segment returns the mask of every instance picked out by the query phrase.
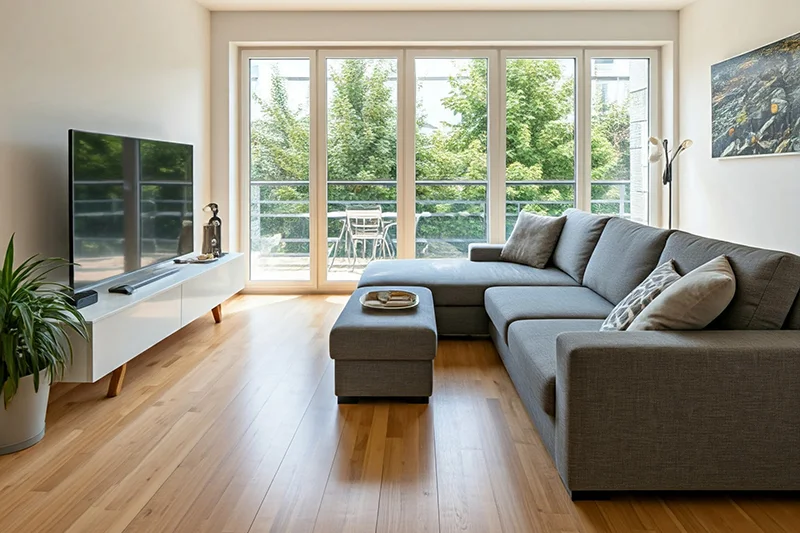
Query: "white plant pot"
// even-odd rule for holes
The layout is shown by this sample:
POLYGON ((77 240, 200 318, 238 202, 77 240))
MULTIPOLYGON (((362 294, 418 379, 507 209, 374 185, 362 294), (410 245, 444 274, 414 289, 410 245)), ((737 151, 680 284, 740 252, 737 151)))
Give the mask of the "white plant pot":
POLYGON ((35 393, 33 376, 27 376, 20 379, 18 391, 12 399, 7 409, 3 408, 2 400, 0 398, 0 455, 10 454, 37 444, 43 438, 45 431, 45 423, 50 387, 50 382, 47 376, 47 371, 40 372, 39 392, 35 393))

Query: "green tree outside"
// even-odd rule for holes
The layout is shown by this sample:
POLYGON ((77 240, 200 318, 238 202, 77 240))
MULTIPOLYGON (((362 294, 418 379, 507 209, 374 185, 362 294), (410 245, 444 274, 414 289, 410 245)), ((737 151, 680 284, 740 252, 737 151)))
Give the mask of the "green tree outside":
MULTIPOLYGON (((433 214, 420 220, 418 228, 418 253, 440 256, 464 255, 469 241, 486 241, 485 215, 487 164, 488 73, 486 59, 476 59, 449 80, 450 94, 441 103, 461 120, 426 133, 424 127, 425 117, 418 103, 416 142, 416 180, 417 211, 433 214), (455 184, 428 184, 424 181, 459 182, 455 184)), ((507 64, 507 139, 506 144, 508 229, 512 227, 519 209, 555 216, 574 204, 575 155, 574 80, 565 77, 557 60, 510 59, 507 64)), ((328 125, 328 199, 330 212, 344 210, 345 205, 367 207, 379 205, 386 211, 396 211, 397 105, 388 79, 396 75, 394 60, 343 59, 331 64, 328 125), (389 186, 369 182, 392 182, 389 186)), ((253 104, 261 106, 263 117, 252 124, 252 181, 308 181, 309 114, 289 108, 285 82, 274 69, 271 75, 272 98, 268 103, 256 98, 253 104)), ((629 117, 626 104, 595 106, 592 127, 592 181, 626 179, 629 174, 629 117)), ((297 203, 260 205, 261 213, 308 213, 308 185, 284 185, 253 187, 262 200, 283 200, 297 203)), ((260 235, 309 236, 307 219, 260 217, 260 235)), ((619 187, 594 186, 593 199, 618 199, 619 187)), ((308 252, 307 244, 287 243, 283 252, 308 252)), ((329 238, 336 238, 342 226, 337 220, 329 221, 329 238)))

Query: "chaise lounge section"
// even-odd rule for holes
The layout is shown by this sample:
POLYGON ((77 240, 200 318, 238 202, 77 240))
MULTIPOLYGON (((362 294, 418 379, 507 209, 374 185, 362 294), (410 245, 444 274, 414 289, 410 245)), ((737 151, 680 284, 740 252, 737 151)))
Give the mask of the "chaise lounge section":
POLYGON ((642 490, 799 490, 800 478, 800 258, 791 254, 759 249, 646 226, 571 210, 548 268, 540 269, 500 261, 501 245, 472 246, 469 260, 418 260, 371 263, 358 285, 424 286, 432 291, 439 335, 490 335, 524 404, 573 499, 600 492, 642 490), (672 259, 681 276, 719 255, 727 255, 738 283, 731 305, 704 331, 598 331, 610 310, 662 263, 672 259))

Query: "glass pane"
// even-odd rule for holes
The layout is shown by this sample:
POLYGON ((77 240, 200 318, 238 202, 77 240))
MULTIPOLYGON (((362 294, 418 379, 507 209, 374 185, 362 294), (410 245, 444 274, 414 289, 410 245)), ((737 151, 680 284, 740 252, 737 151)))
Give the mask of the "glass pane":
POLYGON ((603 183, 592 187, 591 212, 617 215, 647 224, 649 220, 649 166, 648 141, 650 134, 650 89, 649 85, 650 61, 645 58, 628 59, 608 58, 596 58, 591 61, 592 109, 592 154, 591 159, 593 184, 603 183))
POLYGON ((397 119, 397 60, 380 58, 348 58, 327 60, 327 244, 328 253, 327 262, 329 280, 358 280, 366 265, 374 259, 395 257, 396 241, 397 119))
POLYGON ((536 59, 520 58, 507 60, 506 75, 507 94, 506 107, 506 238, 510 234, 520 210, 556 216, 575 205, 575 119, 575 81, 576 59, 536 59))
POLYGON ((506 190, 506 236, 510 236, 520 211, 530 212, 542 215, 559 216, 567 209, 575 205, 575 190, 574 183, 562 184, 529 184, 521 185, 516 183, 507 185, 506 190))
POLYGON ((425 58, 415 60, 416 80, 416 256, 429 258, 466 257, 469 243, 487 241, 486 199, 487 193, 488 58, 445 59, 437 58, 425 58))
POLYGON ((310 59, 255 59, 250 61, 251 84, 250 145, 250 254, 252 280, 310 281, 309 203, 310 59))

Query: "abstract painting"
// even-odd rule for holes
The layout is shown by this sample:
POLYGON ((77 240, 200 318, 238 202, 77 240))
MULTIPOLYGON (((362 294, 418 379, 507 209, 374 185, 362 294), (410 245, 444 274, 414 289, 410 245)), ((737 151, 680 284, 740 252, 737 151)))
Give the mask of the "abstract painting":
POLYGON ((717 158, 786 154, 800 154, 800 33, 712 66, 712 157, 717 158))

